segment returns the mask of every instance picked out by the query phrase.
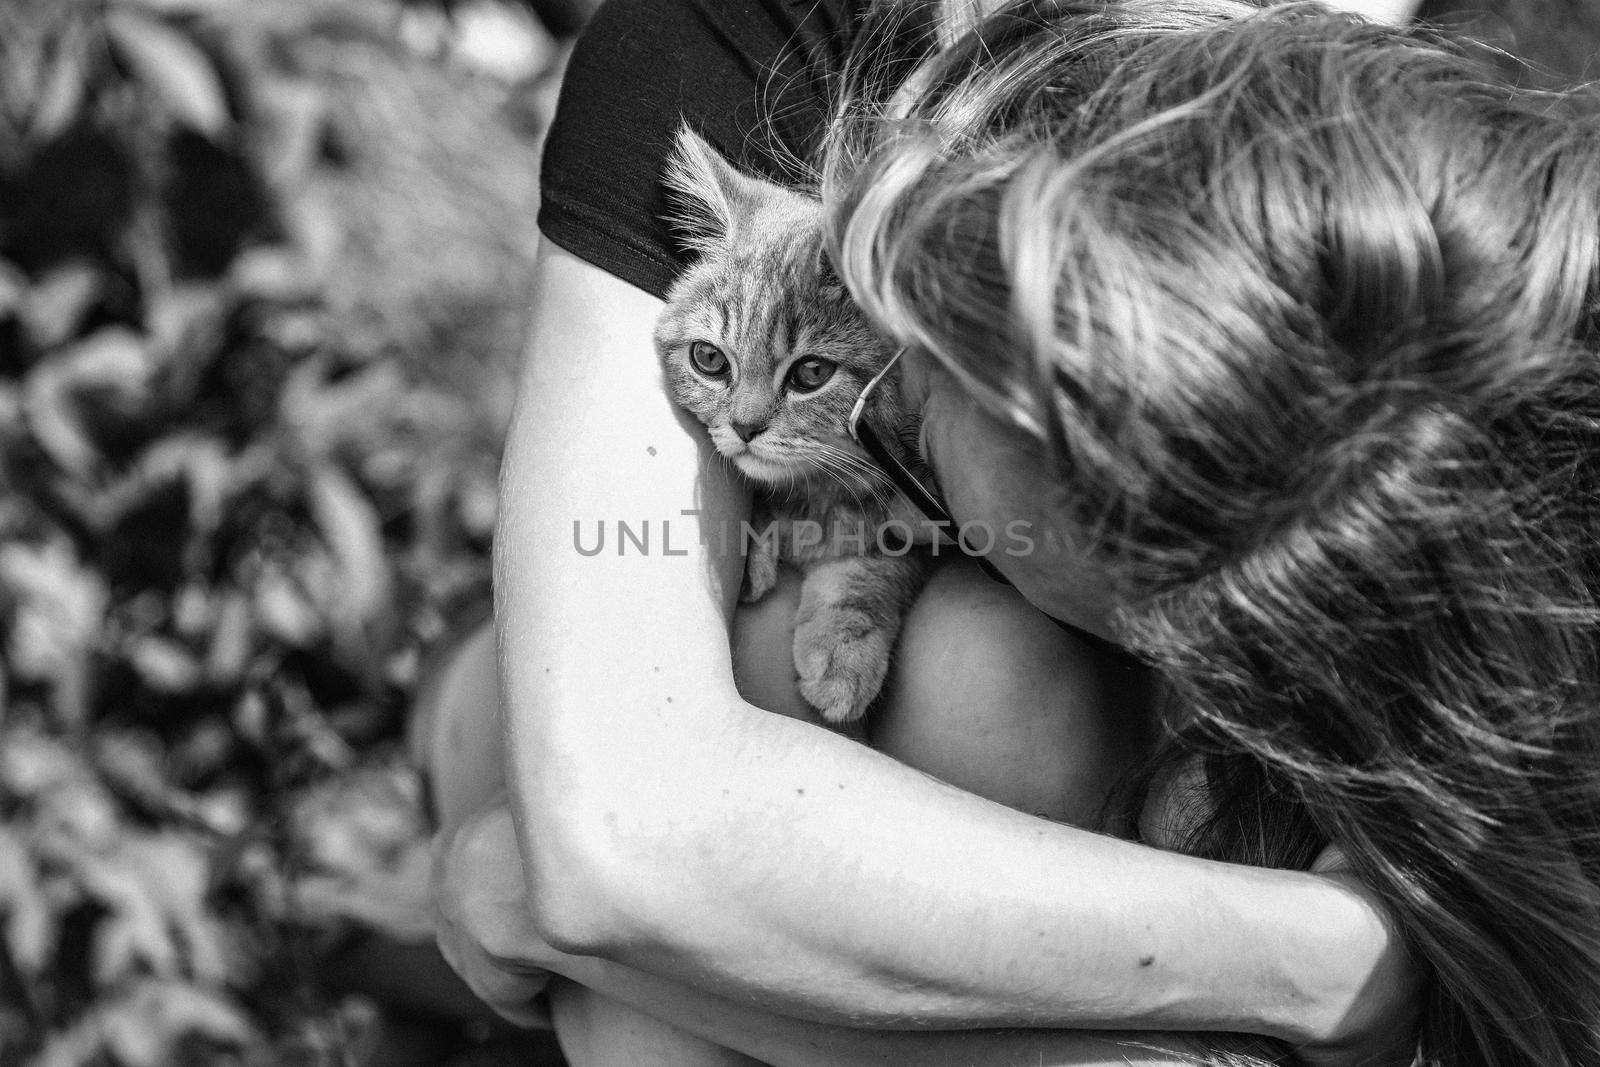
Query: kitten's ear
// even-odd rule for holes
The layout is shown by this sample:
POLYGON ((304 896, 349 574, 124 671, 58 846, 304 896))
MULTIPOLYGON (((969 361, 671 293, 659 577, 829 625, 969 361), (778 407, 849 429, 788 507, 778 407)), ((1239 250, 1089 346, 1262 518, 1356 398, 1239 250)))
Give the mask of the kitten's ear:
POLYGON ((825 247, 819 246, 816 253, 816 267, 815 276, 817 280, 819 294, 823 299, 842 301, 848 299, 847 289, 836 269, 825 247))
POLYGON ((686 244, 696 251, 704 251, 734 234, 749 217, 759 201, 765 183, 738 170, 709 143, 685 124, 679 127, 674 149, 668 161, 665 181, 677 210, 670 220, 683 236, 686 244))

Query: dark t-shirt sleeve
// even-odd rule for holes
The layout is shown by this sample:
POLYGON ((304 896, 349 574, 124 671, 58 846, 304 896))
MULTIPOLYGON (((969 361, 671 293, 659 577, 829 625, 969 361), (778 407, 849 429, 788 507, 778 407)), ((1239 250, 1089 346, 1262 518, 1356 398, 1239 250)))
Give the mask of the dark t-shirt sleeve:
POLYGON ((681 267, 680 250, 663 216, 668 210, 660 178, 677 127, 685 120, 739 165, 782 181, 800 178, 791 160, 809 158, 826 119, 833 80, 842 61, 854 0, 607 0, 580 37, 570 61, 544 152, 539 226, 548 239, 611 274, 657 296, 663 296, 681 267))

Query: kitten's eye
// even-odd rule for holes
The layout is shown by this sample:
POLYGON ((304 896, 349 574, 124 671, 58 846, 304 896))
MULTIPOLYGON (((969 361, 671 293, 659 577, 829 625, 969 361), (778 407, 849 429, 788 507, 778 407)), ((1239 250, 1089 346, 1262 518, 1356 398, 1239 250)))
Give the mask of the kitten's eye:
POLYGON ((790 388, 798 392, 810 392, 819 388, 829 380, 837 369, 837 365, 830 361, 817 358, 807 358, 796 363, 791 370, 788 377, 790 388))
POLYGON ((715 346, 703 341, 695 341, 690 344, 689 353, 690 363, 698 373, 711 378, 722 378, 728 376, 730 365, 727 356, 715 346))

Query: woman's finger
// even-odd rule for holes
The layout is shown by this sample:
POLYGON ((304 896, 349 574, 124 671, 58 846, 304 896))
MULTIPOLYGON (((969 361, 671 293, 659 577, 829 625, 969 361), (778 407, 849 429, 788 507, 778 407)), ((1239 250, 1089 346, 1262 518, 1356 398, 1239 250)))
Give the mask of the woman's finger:
POLYGON ((539 963, 550 954, 537 932, 528 906, 527 889, 509 813, 499 807, 472 818, 454 830, 442 832, 436 841, 433 886, 437 938, 442 954, 478 997, 510 1022, 526 1026, 549 1025, 545 1010, 532 1004, 551 976, 539 963))

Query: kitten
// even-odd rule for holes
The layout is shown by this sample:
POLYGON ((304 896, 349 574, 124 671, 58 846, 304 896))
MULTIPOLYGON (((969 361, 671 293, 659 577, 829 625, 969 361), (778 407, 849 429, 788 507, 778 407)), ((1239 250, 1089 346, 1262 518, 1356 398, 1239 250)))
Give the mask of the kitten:
MULTIPOLYGON (((683 126, 665 179, 683 213, 673 220, 698 256, 670 290, 654 336, 673 398, 706 426, 717 450, 760 488, 752 526, 767 536, 749 539, 743 600, 758 601, 775 583, 780 561, 804 572, 793 647, 801 694, 831 723, 859 719, 881 688, 901 619, 926 577, 925 553, 905 544, 905 530, 928 538, 921 516, 850 437, 846 421, 863 388, 892 355, 851 301, 823 255, 821 203, 810 195, 742 173, 690 129, 683 126), (908 524, 883 529, 891 518, 908 524)), ((894 381, 875 388, 865 418, 878 428, 898 428, 904 422, 894 381)))

